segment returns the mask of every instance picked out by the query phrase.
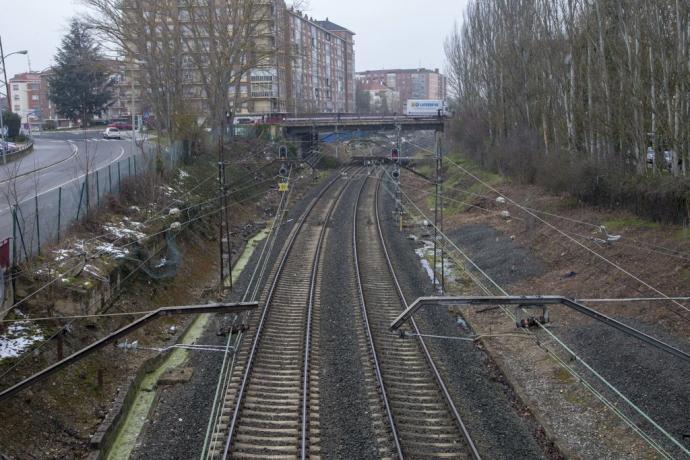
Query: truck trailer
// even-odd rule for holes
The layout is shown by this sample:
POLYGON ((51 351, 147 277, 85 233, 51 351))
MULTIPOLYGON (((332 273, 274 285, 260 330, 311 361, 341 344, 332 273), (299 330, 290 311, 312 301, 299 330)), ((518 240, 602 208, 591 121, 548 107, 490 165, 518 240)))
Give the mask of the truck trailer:
POLYGON ((447 116, 448 114, 447 108, 443 100, 410 99, 407 102, 406 110, 405 114, 408 116, 416 116, 418 117, 423 116, 427 117, 436 116, 447 116))

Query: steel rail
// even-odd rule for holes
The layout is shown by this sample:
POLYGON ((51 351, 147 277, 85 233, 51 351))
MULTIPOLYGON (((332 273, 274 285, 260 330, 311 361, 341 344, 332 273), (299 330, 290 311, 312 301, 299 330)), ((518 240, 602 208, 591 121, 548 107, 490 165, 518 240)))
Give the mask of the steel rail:
MULTIPOLYGON (((465 424, 462 419, 443 380, 436 366, 416 323, 412 317, 409 320, 428 364, 446 400, 446 402, 464 436, 467 446, 475 460, 481 460, 481 456, 478 451, 465 424)), ((395 285, 396 291, 405 310, 409 308, 393 266, 388 252, 380 222, 378 201, 380 187, 382 181, 378 181, 376 186, 374 199, 375 203, 375 213, 377 230, 387 264, 395 285)))
POLYGON ((301 459, 305 460, 308 449, 306 435, 307 437, 308 419, 307 414, 308 410, 309 392, 309 363, 311 348, 311 331, 314 300, 316 291, 316 280, 318 272, 319 261, 322 247, 329 221, 336 206, 344 192, 349 187, 349 182, 339 190, 324 219, 324 224, 319 234, 313 261, 310 282, 305 335, 305 345, 303 371, 303 379, 301 435, 301 459))
POLYGON ((352 235, 354 259, 354 264, 359 296, 359 300, 366 332, 374 363, 374 368, 378 384, 381 391, 381 396, 392 433, 394 442, 399 460, 404 458, 399 436, 394 419, 383 380, 382 372, 373 338, 373 334, 369 322, 360 270, 360 264, 358 255, 357 238, 357 210, 359 206, 360 198, 366 184, 368 177, 363 180, 354 205, 354 211, 352 235))
POLYGON ((286 244, 286 248, 279 262, 279 264, 269 290, 257 329, 242 377, 242 381, 237 393, 235 406, 229 428, 222 459, 228 458, 234 434, 238 423, 240 409, 244 395, 252 370, 258 347, 266 321, 267 314, 277 286, 283 272, 297 236, 308 216, 309 216, 316 204, 331 187, 334 184, 341 179, 339 173, 326 185, 310 203, 293 228, 286 244))

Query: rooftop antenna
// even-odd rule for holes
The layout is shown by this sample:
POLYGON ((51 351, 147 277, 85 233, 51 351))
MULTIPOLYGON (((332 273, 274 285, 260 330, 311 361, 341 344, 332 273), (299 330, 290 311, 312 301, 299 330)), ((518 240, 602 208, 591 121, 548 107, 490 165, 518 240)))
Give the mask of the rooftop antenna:
POLYGON ((30 56, 27 52, 26 56, 27 58, 28 72, 31 72, 31 63, 30 56))

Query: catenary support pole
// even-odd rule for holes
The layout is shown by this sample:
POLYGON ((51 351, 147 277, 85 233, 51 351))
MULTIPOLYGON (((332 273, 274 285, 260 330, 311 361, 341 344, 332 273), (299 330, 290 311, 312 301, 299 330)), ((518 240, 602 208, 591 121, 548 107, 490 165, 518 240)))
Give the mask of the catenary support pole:
POLYGON ((57 217, 57 239, 58 243, 60 242, 61 212, 62 190, 62 189, 61 185, 58 189, 58 196, 57 217))

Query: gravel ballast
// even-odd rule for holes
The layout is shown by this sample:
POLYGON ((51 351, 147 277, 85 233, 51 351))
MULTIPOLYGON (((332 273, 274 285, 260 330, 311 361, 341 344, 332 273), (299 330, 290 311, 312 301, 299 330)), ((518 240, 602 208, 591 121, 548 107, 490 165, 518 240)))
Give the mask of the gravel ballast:
MULTIPOLYGON (((136 447, 130 458, 135 459, 181 459, 198 458, 202 450, 223 356, 222 353, 191 351, 185 367, 193 367, 193 376, 187 383, 168 386, 160 389, 143 430, 138 439, 136 447)), ((308 189, 302 198, 293 197, 291 209, 278 231, 278 238, 269 262, 269 268, 273 265, 294 224, 311 200, 329 180, 324 178, 317 186, 308 189)), ((234 284, 234 292, 229 296, 228 301, 240 301, 258 260, 263 244, 270 240, 265 239, 255 250, 244 270, 234 284)), ((225 345, 228 337, 216 335, 219 324, 218 319, 211 319, 205 331, 199 340, 198 344, 225 345)), ((244 338, 252 339, 251 333, 244 338)), ((265 278, 262 284, 267 283, 265 278)))
POLYGON ((361 325, 356 319, 354 310, 360 306, 356 291, 352 252, 352 236, 353 204, 362 182, 357 180, 352 182, 344 193, 332 217, 324 249, 325 255, 320 289, 321 311, 320 321, 321 335, 320 401, 321 451, 323 458, 329 459, 344 458, 371 459, 378 458, 377 447, 372 431, 371 409, 368 404, 363 371, 361 366, 362 358, 357 338, 361 325))
MULTIPOLYGON (((446 339, 430 339, 426 341, 445 379, 452 397, 480 452, 485 458, 502 459, 559 458, 558 454, 548 442, 542 442, 543 433, 528 411, 520 404, 503 376, 484 351, 470 342, 446 339)), ((395 202, 382 184, 380 195, 382 227, 386 237, 386 243, 408 303, 421 296, 435 294, 427 273, 423 270, 419 259, 415 252, 417 244, 400 233, 396 216, 392 212, 395 202)), ((417 313, 416 318, 423 334, 435 334, 445 336, 468 336, 470 331, 459 329, 456 316, 442 308, 433 308, 417 313)))

